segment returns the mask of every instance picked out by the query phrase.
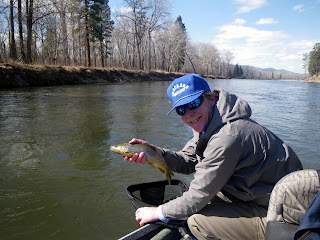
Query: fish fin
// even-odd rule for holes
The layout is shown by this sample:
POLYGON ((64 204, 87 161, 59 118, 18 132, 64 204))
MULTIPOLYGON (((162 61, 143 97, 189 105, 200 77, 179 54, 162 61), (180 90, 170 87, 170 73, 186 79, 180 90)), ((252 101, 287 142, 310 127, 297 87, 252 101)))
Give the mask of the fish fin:
POLYGON ((151 164, 148 160, 145 162, 152 166, 154 164, 151 164))
POLYGON ((136 153, 133 152, 125 152, 125 156, 131 157, 136 153))
POLYGON ((157 153, 156 147, 152 145, 146 145, 149 147, 157 153))
POLYGON ((166 173, 166 177, 169 184, 170 186, 171 184, 171 177, 168 173, 167 171, 166 173))
POLYGON ((163 173, 165 173, 165 170, 164 170, 160 168, 157 168, 163 173))
POLYGON ((171 169, 169 169, 169 174, 172 178, 174 176, 173 171, 172 173, 171 169))

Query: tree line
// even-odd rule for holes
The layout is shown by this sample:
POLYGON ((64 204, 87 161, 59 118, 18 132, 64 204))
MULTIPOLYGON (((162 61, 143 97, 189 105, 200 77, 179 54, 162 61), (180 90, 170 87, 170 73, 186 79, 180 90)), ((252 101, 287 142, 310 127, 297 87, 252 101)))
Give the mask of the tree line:
POLYGON ((320 73, 320 43, 316 43, 312 50, 308 53, 305 53, 303 56, 303 66, 305 70, 305 76, 308 68, 308 71, 311 77, 315 76, 318 77, 320 73))
POLYGON ((297 74, 282 74, 265 72, 246 66, 232 65, 234 54, 228 50, 220 50, 212 44, 204 43, 193 43, 188 37, 187 30, 180 15, 173 19, 170 12, 170 0, 124 0, 123 10, 111 14, 108 0, 24 0, 1 0, 0 5, 0 61, 12 60, 27 63, 39 64, 118 68, 144 70, 160 70, 170 72, 193 72, 203 75, 227 78, 231 77, 263 79, 296 79, 301 77, 297 74))

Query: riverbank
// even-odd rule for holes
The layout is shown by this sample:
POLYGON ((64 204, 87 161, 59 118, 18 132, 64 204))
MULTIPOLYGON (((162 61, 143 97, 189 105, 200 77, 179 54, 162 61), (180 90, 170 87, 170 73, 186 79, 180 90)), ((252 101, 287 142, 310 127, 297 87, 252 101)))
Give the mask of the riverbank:
POLYGON ((302 81, 309 82, 316 82, 320 83, 320 75, 317 77, 315 76, 307 78, 308 79, 304 80, 302 81))
POLYGON ((171 81, 174 79, 183 75, 182 73, 172 73, 153 71, 148 72, 144 71, 115 69, 97 68, 74 67, 60 66, 52 66, 12 64, 5 63, 7 64, 0 64, 0 88, 9 88, 30 87, 47 86, 64 85, 83 84, 117 82, 124 82, 137 81, 138 78, 141 81, 171 81))
MULTIPOLYGON (((44 86, 67 85, 99 83, 125 82, 140 81, 171 81, 185 74, 186 73, 172 73, 160 71, 145 71, 121 69, 93 68, 81 67, 59 66, 33 65, 2 63, 0 66, 0 88, 10 88, 33 87, 44 86)), ((314 77, 301 81, 312 82, 320 82, 320 75, 318 78, 314 77)), ((223 77, 207 76, 203 76, 201 77, 214 79, 223 77)))

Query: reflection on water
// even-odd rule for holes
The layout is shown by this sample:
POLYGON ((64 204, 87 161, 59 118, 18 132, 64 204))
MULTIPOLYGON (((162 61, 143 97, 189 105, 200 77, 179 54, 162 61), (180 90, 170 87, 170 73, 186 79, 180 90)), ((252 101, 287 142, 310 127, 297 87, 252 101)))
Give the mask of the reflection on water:
MULTIPOLYGON (((134 209, 126 196, 125 189, 130 184, 164 179, 164 175, 155 168, 147 165, 133 164, 126 162, 118 155, 110 152, 109 145, 117 143, 126 142, 136 136, 157 145, 178 151, 190 137, 192 133, 191 129, 186 128, 177 114, 165 115, 170 108, 170 104, 165 94, 168 82, 142 82, 136 83, 71 86, 2 90, 0 92, 0 239, 115 239, 139 227, 134 219, 134 209)), ((211 88, 222 88, 247 100, 253 109, 253 119, 265 126, 275 133, 293 148, 307 168, 319 168, 320 130, 319 122, 320 116, 320 84, 312 83, 253 80, 208 80, 211 88)), ((176 178, 189 182, 192 177, 176 174, 176 178)))

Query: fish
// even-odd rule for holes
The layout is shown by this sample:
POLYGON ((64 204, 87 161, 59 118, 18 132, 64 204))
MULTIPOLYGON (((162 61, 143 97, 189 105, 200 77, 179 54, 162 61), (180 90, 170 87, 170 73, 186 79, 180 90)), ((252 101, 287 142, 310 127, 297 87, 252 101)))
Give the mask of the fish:
POLYGON ((137 144, 121 143, 114 145, 110 146, 110 150, 123 156, 126 156, 131 157, 136 153, 144 152, 146 156, 147 160, 146 159, 147 163, 153 166, 158 168, 162 173, 165 173, 168 183, 171 184, 171 179, 174 175, 167 163, 161 155, 159 155, 155 148, 149 145, 143 144, 137 144))

